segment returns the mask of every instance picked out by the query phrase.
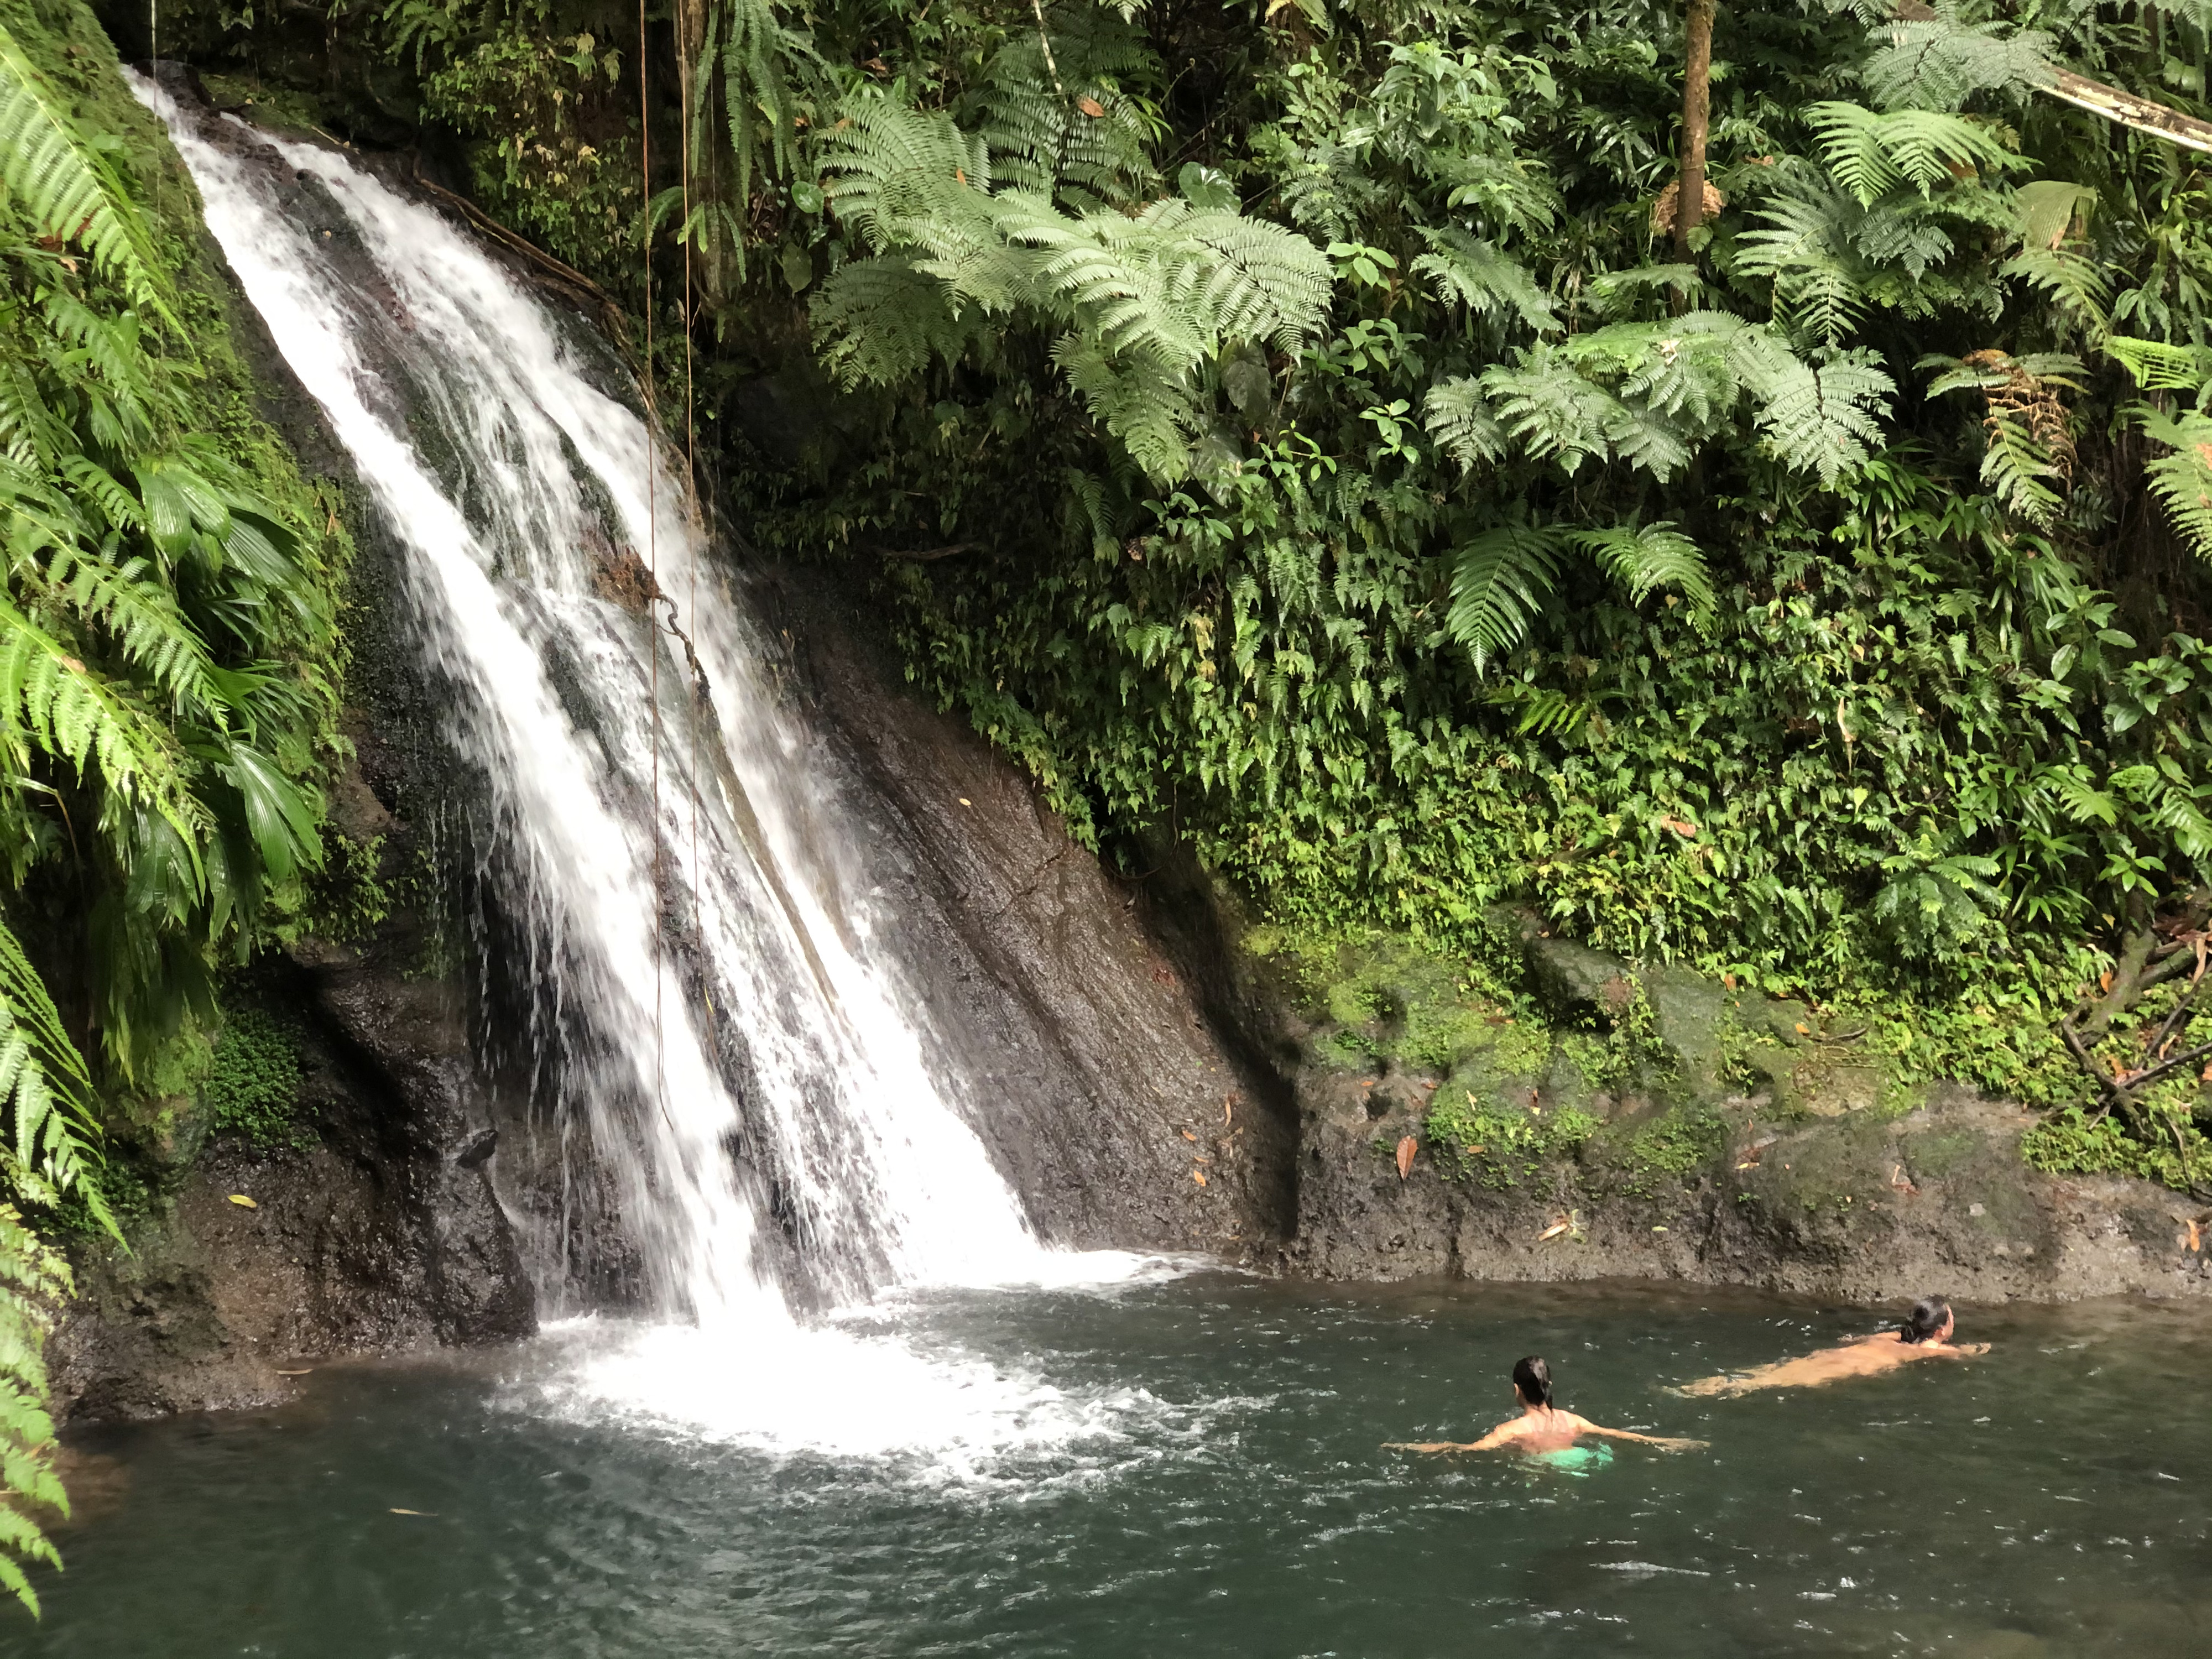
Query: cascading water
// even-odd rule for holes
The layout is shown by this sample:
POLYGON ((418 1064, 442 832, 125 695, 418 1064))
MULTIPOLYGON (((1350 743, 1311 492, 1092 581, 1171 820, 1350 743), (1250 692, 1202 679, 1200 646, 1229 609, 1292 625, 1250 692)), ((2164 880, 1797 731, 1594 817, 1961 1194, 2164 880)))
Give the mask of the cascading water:
MULTIPOLYGON (((532 950, 532 1042, 553 1134, 588 1141, 580 1167, 607 1181, 661 1328, 588 1370, 580 1386, 773 1438, 814 1436, 843 1395, 949 1389, 960 1414, 1034 1416, 1035 1399, 982 1407, 975 1372, 800 1322, 788 1298, 850 1305, 889 1285, 1113 1276, 1128 1259, 1054 1257, 1032 1236, 1018 1201, 933 1076, 924 1037, 866 951, 873 916, 863 875, 802 771, 803 739, 754 678, 759 652, 645 421, 601 390, 552 314, 447 222, 325 149, 276 140, 137 78, 136 92, 167 124, 204 197, 209 224, 287 362, 321 406, 398 545, 417 650, 450 708, 447 737, 489 800, 485 875, 532 950), (368 283, 287 210, 283 195, 301 180, 319 186, 374 274, 368 283), (442 452, 434 469, 414 435, 427 428, 442 452)), ((557 1214, 535 1228, 542 1304, 569 1311, 574 1230, 557 1214)))

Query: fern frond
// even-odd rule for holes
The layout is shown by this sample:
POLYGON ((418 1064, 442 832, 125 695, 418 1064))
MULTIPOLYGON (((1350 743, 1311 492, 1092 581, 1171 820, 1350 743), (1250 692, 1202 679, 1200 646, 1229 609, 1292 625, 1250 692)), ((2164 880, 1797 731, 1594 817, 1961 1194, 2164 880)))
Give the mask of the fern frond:
POLYGON ((1127 88, 1149 82, 1156 75, 1157 63, 1139 32, 1102 9, 1085 6, 1048 13, 1052 49, 1064 95, 1044 64, 1042 42, 1034 30, 1020 30, 990 60, 979 93, 979 133, 990 150, 998 178, 1012 187, 1054 198, 1071 185, 1097 202, 1125 208, 1138 204, 1158 179, 1149 153, 1152 136, 1143 107, 1127 88))
POLYGON ((4 24, 0 24, 0 181, 46 236, 84 246, 98 269, 118 283, 135 304, 173 323, 166 283, 142 217, 109 162, 85 140, 59 96, 4 24))
POLYGON ((2212 349, 2111 335, 2101 340, 2101 349, 2120 363, 2144 392, 2175 391, 2193 393, 2212 380, 2212 349))
POLYGON ((185 762, 167 727, 122 689, 100 678, 7 599, 0 597, 0 751, 21 757, 33 745, 82 772, 96 765, 105 786, 127 799, 141 793, 190 841, 204 832, 206 816, 186 788, 185 762))
POLYGON ((2198 556, 2212 562, 2212 415, 2191 411, 2170 416, 2143 404, 2128 412, 2143 434, 2167 447, 2167 453, 2149 462, 2144 471, 2153 492, 2160 499, 2177 530, 2198 556))
POLYGON ((1479 384, 1499 422, 1534 459, 1556 456, 1570 475, 1587 459, 1610 454, 1613 434, 1628 419, 1627 412, 1610 392, 1577 372, 1565 353, 1540 343, 1532 349, 1520 352, 1514 365, 1495 365, 1482 374, 1479 384))
POLYGON ((1778 458, 1794 469, 1817 473, 1824 488, 1833 489, 1841 478, 1862 467, 1881 437, 1881 423, 1896 386, 1871 353, 1843 354, 1821 368, 1795 361, 1758 392, 1761 399, 1755 426, 1778 458))
POLYGON ((1525 268, 1489 242, 1478 239, 1455 226, 1420 230, 1433 252, 1413 259, 1413 270, 1429 278, 1438 298, 1448 304, 1455 301, 1481 317, 1516 315, 1523 325, 1540 335, 1558 332, 1559 325, 1553 302, 1535 283, 1525 268))
POLYGON ((809 308, 810 320, 823 362, 835 378, 848 389, 863 384, 893 385, 919 374, 933 361, 957 361, 974 335, 973 324, 951 310, 947 284, 920 271, 904 257, 885 256, 847 263, 818 286, 809 308))
POLYGON ((2049 34, 2031 29, 2006 33, 2010 25, 1998 21, 1966 23, 1956 4, 1948 0, 1933 18, 1884 21, 1875 34, 1887 42, 1860 65, 1860 79, 1878 103, 1892 110, 1910 106, 1927 110, 1955 111, 1977 92, 2002 90, 2020 98, 2048 82, 2054 41, 2049 34))
POLYGON ((2000 174, 2031 165, 2003 144, 1990 128, 1958 115, 1909 107, 1881 113, 1841 101, 1823 101, 1808 106, 1804 117, 1818 136, 1823 156, 1832 176, 1867 207, 1899 185, 1911 185, 1925 198, 1938 185, 1978 173, 2000 174))
POLYGON ((1450 554, 1450 605, 1443 623, 1446 634, 1470 651, 1478 673, 1485 672, 1491 659, 1510 652, 1520 644, 1557 581, 1559 538, 1555 532, 1526 526, 1502 526, 1480 534, 1450 554))
POLYGON ((1680 592, 1701 627, 1712 616, 1717 598, 1702 550, 1674 524, 1663 521, 1644 526, 1631 526, 1573 532, 1571 540, 1592 554, 1610 576, 1628 589, 1632 602, 1639 603, 1656 588, 1672 586, 1680 592))
POLYGON ((1497 460, 1504 453, 1506 436, 1489 407, 1480 384, 1470 377, 1451 377, 1430 388, 1424 400, 1423 411, 1425 428, 1464 472, 1480 464, 1497 460))

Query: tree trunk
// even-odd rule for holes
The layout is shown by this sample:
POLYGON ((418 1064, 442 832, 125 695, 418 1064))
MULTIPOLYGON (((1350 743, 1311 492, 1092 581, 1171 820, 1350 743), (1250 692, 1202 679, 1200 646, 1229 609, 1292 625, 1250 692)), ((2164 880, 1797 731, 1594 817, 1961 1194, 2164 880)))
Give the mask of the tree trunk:
POLYGON ((1710 116, 1710 80, 1712 31, 1717 0, 1687 0, 1686 16, 1686 51, 1684 90, 1681 167, 1674 216, 1674 240, 1677 259, 1685 264, 1693 260, 1690 233, 1704 220, 1706 149, 1710 116))
MULTIPOLYGON (((713 75, 700 62, 707 34, 708 0, 676 0, 674 16, 683 125, 684 179, 687 210, 693 211, 716 199, 720 185, 719 156, 713 138, 718 129, 714 121, 695 121, 695 106, 702 90, 711 98, 713 75), (708 85, 699 85, 703 69, 708 85)), ((726 293, 726 281, 720 234, 711 232, 692 252, 690 266, 694 295, 686 295, 687 313, 696 295, 710 312, 718 310, 726 293)))

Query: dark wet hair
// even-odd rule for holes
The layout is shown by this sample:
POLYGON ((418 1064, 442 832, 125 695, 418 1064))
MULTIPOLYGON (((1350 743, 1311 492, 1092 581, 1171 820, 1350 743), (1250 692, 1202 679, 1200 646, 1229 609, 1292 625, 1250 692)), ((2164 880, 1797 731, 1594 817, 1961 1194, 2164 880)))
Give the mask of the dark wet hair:
POLYGON ((1952 1315, 1949 1304, 1941 1297, 1930 1297, 1921 1299, 1912 1307, 1900 1332, 1903 1340, 1911 1344, 1923 1344, 1935 1340, 1952 1315))
POLYGON ((1547 1407, 1551 1403, 1552 1380, 1547 1363, 1541 1357, 1529 1356, 1518 1361, 1512 1372, 1512 1382, 1526 1403, 1547 1407))

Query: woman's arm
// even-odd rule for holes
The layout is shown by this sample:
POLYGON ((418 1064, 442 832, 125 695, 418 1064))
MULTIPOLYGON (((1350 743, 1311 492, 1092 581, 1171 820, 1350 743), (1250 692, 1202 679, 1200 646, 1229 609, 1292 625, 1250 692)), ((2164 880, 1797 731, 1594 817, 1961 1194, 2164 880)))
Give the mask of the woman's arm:
POLYGON ((1665 1450, 1674 1451, 1704 1449, 1709 1443, 1694 1439, 1656 1437, 1607 1427, 1577 1418, 1579 1431, 1605 1437, 1651 1445, 1665 1450))
POLYGON ((1499 1425, 1478 1441, 1471 1443, 1386 1443, 1383 1449, 1420 1452, 1471 1451, 1491 1449, 1517 1437, 1516 1422, 1509 1422, 1499 1425))

